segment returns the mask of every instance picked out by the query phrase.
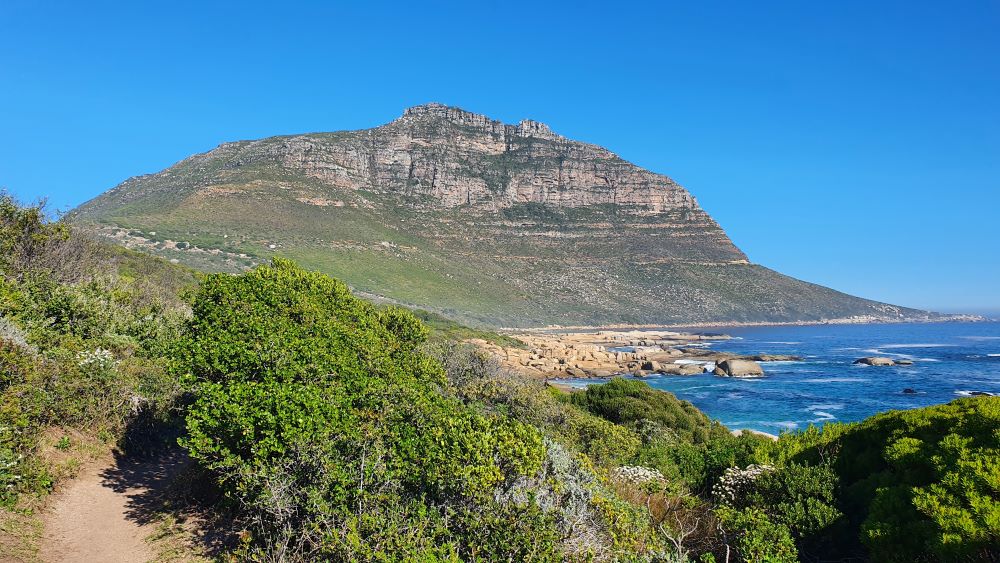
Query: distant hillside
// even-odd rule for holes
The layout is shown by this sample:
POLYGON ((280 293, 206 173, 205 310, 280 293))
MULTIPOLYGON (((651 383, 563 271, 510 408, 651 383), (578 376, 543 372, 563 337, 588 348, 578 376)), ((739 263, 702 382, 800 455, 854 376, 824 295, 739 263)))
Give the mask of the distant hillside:
POLYGON ((928 313, 865 300, 788 277, 750 262, 688 192, 666 176, 644 170, 599 147, 566 139, 533 120, 510 125, 455 108, 431 104, 408 109, 400 119, 374 129, 286 136, 224 144, 207 153, 192 156, 159 173, 132 178, 74 211, 70 218, 130 247, 139 248, 206 270, 237 271, 279 255, 336 276, 371 297, 423 308, 466 322, 501 326, 644 324, 711 322, 808 321, 853 317, 872 320, 927 319, 928 313))

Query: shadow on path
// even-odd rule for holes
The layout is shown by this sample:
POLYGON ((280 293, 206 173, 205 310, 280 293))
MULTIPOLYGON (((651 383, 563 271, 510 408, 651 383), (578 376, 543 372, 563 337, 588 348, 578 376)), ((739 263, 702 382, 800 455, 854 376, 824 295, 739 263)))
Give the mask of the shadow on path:
POLYGON ((206 487, 197 480, 204 477, 194 463, 181 448, 174 446, 154 454, 139 456, 131 456, 115 453, 115 463, 101 472, 102 485, 126 497, 125 518, 141 526, 160 521, 165 515, 173 516, 176 522, 183 527, 198 550, 209 556, 218 555, 229 542, 232 533, 227 528, 228 522, 218 517, 210 507, 200 503, 197 497, 206 487))

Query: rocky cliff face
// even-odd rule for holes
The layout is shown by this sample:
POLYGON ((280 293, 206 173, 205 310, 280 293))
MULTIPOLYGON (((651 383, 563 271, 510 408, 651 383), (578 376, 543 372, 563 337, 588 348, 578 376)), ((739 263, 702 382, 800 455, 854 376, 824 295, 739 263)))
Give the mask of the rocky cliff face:
POLYGON ((603 148, 566 139, 539 122, 524 120, 514 126, 441 104, 412 107, 392 123, 366 130, 289 136, 228 143, 155 174, 133 178, 75 211, 75 221, 98 225, 104 234, 202 267, 232 269, 254 264, 278 252, 342 277, 359 289, 405 303, 435 309, 469 320, 500 324, 648 322, 652 323, 737 320, 816 320, 835 316, 874 315, 906 316, 905 310, 854 298, 784 277, 752 264, 686 190, 668 177, 639 168, 603 148))

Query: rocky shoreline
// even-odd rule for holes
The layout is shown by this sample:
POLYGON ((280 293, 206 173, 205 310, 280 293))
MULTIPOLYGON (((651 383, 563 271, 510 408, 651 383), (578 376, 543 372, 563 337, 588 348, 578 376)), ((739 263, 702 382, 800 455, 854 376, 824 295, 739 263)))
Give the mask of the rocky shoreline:
POLYGON ((471 341, 497 356, 505 366, 541 379, 582 378, 604 378, 625 374, 641 377, 656 375, 688 376, 714 372, 718 376, 741 377, 759 377, 765 373, 760 364, 772 361, 796 361, 802 359, 796 356, 763 354, 742 355, 712 350, 704 347, 709 342, 730 339, 725 334, 666 331, 627 331, 601 330, 596 332, 538 333, 534 332, 512 333, 510 335, 526 343, 526 348, 503 347, 483 340, 471 341))

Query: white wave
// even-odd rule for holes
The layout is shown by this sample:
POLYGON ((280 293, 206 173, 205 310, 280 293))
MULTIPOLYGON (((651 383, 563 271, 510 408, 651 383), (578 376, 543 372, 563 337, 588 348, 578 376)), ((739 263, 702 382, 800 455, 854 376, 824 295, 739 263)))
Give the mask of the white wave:
POLYGON ((916 361, 923 362, 938 362, 942 361, 940 359, 932 358, 916 358, 916 361))
POLYGON ((796 422, 792 421, 780 421, 776 422, 763 422, 762 424, 767 426, 771 426, 791 430, 796 428, 800 425, 796 422))
POLYGON ((987 392, 978 391, 960 390, 956 390, 954 393, 959 396, 968 397, 974 396, 974 393, 986 393, 991 396, 996 396, 996 394, 987 392))
POLYGON ((986 355, 989 357, 1000 357, 1000 353, 995 353, 997 354, 991 353, 986 355))
POLYGON ((883 350, 879 349, 864 349, 863 352, 876 356, 887 357, 894 357, 904 359, 913 359, 913 356, 908 354, 895 352, 887 352, 883 350))
POLYGON ((684 359, 674 360, 674 364, 685 365, 695 364, 702 365, 706 365, 713 362, 709 362, 696 360, 684 359))
POLYGON ((951 347, 957 346, 953 344, 935 343, 917 343, 915 344, 891 344, 881 345, 880 348, 890 349, 907 348, 928 348, 951 347))
POLYGON ((797 345, 802 344, 802 342, 788 341, 764 341, 759 343, 764 344, 787 345, 797 345))
POLYGON ((960 338, 976 341, 989 341, 1000 340, 1000 336, 961 336, 960 338))
POLYGON ((824 421, 833 420, 837 417, 827 412, 819 411, 812 413, 818 417, 818 418, 813 419, 812 422, 820 422, 824 421))
POLYGON ((852 382, 867 382, 871 380, 864 378, 842 377, 825 377, 823 378, 813 378, 801 380, 802 382, 809 383, 829 383, 852 382))
POLYGON ((831 404, 816 404, 808 406, 804 410, 808 411, 819 410, 839 410, 844 408, 845 404, 836 403, 831 404))

